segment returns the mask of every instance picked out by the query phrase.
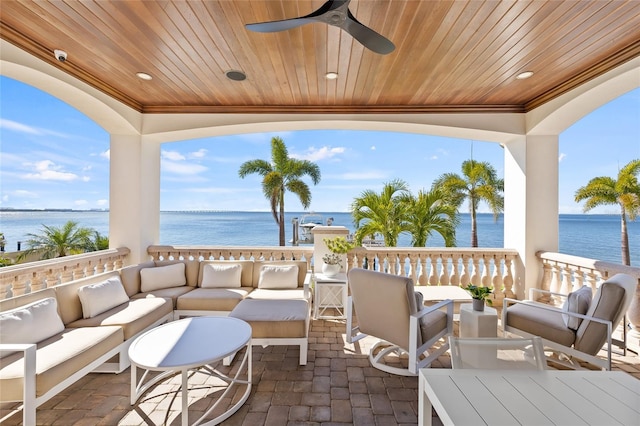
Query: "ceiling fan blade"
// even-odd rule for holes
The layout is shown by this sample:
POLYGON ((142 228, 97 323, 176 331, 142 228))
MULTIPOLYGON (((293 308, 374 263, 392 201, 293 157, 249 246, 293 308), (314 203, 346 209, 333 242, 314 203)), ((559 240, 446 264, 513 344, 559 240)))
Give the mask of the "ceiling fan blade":
POLYGON ((300 17, 283 20, 258 23, 248 24, 245 25, 246 28, 252 31, 265 33, 283 31, 291 29, 308 23, 317 22, 324 22, 323 15, 337 8, 349 3, 352 0, 329 0, 323 4, 320 8, 310 14, 300 17))
POLYGON ((288 30, 308 23, 315 22, 315 20, 303 17, 295 18, 277 21, 266 22, 260 23, 246 24, 245 27, 252 31, 264 33, 276 32, 288 30))
POLYGON ((385 37, 376 32, 370 28, 363 25, 349 11, 347 18, 341 26, 341 27, 367 48, 379 54, 385 55, 390 53, 395 49, 395 45, 385 37))

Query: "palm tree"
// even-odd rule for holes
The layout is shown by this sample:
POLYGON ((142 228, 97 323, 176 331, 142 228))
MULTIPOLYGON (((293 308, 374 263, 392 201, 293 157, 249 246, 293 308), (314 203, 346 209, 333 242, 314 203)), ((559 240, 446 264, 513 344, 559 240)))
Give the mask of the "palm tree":
POLYGON ((597 206, 606 205, 619 205, 621 212, 621 239, 622 261, 623 265, 630 265, 630 258, 627 225, 627 215, 630 220, 635 220, 640 211, 640 185, 638 181, 640 173, 640 159, 636 159, 631 161, 618 172, 617 181, 610 177, 596 177, 590 180, 587 185, 578 189, 575 194, 575 201, 579 202, 583 200, 587 200, 583 209, 585 213, 597 206))
POLYGON ((78 227, 78 223, 73 221, 68 221, 61 228, 50 226, 42 225, 42 234, 26 234, 30 238, 26 241, 27 249, 18 257, 22 259, 33 253, 40 254, 41 259, 49 259, 57 257, 62 257, 67 255, 83 253, 91 237, 93 230, 89 228, 82 227, 78 227))
POLYGON ((469 202, 469 211, 471 215, 471 247, 478 247, 477 228, 477 221, 476 217, 478 205, 482 201, 486 202, 494 215, 494 220, 497 220, 498 216, 504 209, 504 179, 498 179, 496 169, 487 162, 479 162, 472 159, 462 162, 462 176, 452 173, 446 173, 437 178, 431 188, 442 188, 448 202, 458 209, 467 198, 469 202))
POLYGON ((440 187, 427 192, 423 190, 419 191, 416 197, 411 196, 407 197, 406 202, 408 206, 406 216, 407 229, 412 234, 412 247, 425 247, 429 236, 435 232, 441 235, 444 240, 446 247, 454 247, 456 244, 456 228, 459 222, 457 210, 455 206, 446 203, 444 199, 444 194, 440 187))
POLYGON ((108 236, 104 236, 97 231, 96 230, 92 230, 91 236, 88 240, 85 249, 86 252, 105 250, 109 248, 109 240, 108 236))
POLYGON ((239 175, 242 179, 250 174, 256 173, 263 176, 262 187, 265 196, 270 202, 272 215, 279 227, 279 246, 285 246, 284 196, 286 191, 295 192, 305 210, 309 207, 311 200, 311 194, 309 186, 299 178, 306 175, 310 176, 314 185, 318 184, 321 178, 320 169, 316 164, 307 160, 301 160, 290 158, 284 141, 278 137, 272 137, 271 142, 271 162, 259 159, 247 161, 240 166, 239 175))
POLYGON ((403 201, 409 193, 407 183, 397 179, 384 184, 381 194, 371 190, 364 190, 360 196, 355 198, 351 205, 351 214, 356 228, 355 235, 356 242, 360 246, 364 237, 378 233, 382 235, 386 246, 391 247, 397 246, 398 237, 401 232, 406 231, 406 215, 407 203, 403 201))

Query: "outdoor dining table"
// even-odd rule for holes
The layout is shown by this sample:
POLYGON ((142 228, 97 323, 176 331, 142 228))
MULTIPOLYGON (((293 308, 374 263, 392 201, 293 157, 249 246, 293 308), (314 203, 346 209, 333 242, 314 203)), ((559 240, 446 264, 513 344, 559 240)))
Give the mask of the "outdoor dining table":
POLYGON ((626 373, 617 371, 516 370, 435 369, 426 368, 419 371, 419 425, 432 425, 432 406, 444 425, 571 425, 640 425, 640 380, 626 373))

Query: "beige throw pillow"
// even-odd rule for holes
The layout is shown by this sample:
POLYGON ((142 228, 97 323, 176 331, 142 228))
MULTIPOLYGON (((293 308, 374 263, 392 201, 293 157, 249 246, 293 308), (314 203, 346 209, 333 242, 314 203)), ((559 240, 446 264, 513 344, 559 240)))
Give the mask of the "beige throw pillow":
POLYGON ((209 264, 205 264, 203 268, 203 276, 201 286, 203 288, 237 288, 241 287, 241 278, 242 268, 240 264, 231 265, 209 264))
POLYGON ((294 265, 286 266, 281 266, 267 265, 261 267, 258 284, 258 288, 265 289, 294 289, 298 287, 298 266, 294 265))
MULTIPOLYGON (((58 313, 57 306, 57 302, 55 298, 52 297, 40 300, 27 305, 4 312, 0 315, 0 343, 5 344, 30 343, 35 344, 47 339, 63 331, 65 327, 58 313)), ((5 357, 10 355, 15 352, 2 352, 1 357, 5 357)))
MULTIPOLYGON (((582 286, 581 288, 569 294, 563 306, 563 311, 576 313, 584 315, 587 313, 592 299, 592 289, 588 286, 582 286)), ((573 330, 577 330, 584 319, 563 314, 563 319, 566 326, 573 330)))
POLYGON ((185 264, 181 262, 169 265, 140 269, 141 283, 141 292, 148 292, 167 288, 178 287, 186 285, 185 264))
POLYGON ((121 282, 119 277, 112 277, 107 280, 102 282, 81 287, 77 290, 81 302, 83 313, 83 319, 92 318, 130 300, 121 282))

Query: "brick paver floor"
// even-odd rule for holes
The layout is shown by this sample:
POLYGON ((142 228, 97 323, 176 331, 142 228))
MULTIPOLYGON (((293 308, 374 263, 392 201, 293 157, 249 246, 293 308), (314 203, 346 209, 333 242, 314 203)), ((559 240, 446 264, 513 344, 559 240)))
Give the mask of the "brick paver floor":
MULTIPOLYGON (((311 327, 307 366, 298 366, 298 347, 290 346, 257 347, 253 349, 253 386, 250 396, 243 406, 222 424, 247 426, 266 425, 416 425, 418 409, 418 382, 416 377, 402 377, 385 373, 371 367, 368 360, 368 348, 376 341, 368 337, 356 345, 345 344, 345 321, 314 320, 311 327)), ((37 425, 181 425, 180 376, 175 376, 151 389, 133 407, 129 403, 130 373, 128 369, 120 374, 90 374, 56 396, 37 410, 37 425)), ((190 423, 204 413, 220 393, 219 380, 196 373, 189 382, 196 389, 189 392, 190 423)), ((628 372, 640 379, 640 358, 632 353, 625 357, 615 354, 614 369, 628 372)), ((432 364, 432 368, 451 368, 448 352, 432 364)), ((2 424, 11 425, 21 424, 21 411, 2 424)), ((239 399, 245 389, 239 388, 225 403, 233 403, 239 399)), ((227 372, 232 368, 219 365, 220 371, 227 372)), ((1 415, 5 415, 9 406, 4 405, 1 415)))

